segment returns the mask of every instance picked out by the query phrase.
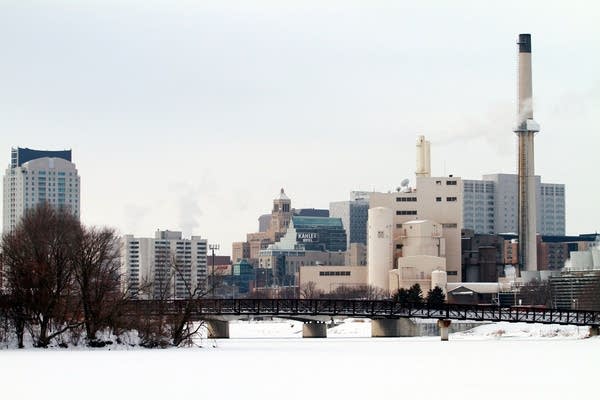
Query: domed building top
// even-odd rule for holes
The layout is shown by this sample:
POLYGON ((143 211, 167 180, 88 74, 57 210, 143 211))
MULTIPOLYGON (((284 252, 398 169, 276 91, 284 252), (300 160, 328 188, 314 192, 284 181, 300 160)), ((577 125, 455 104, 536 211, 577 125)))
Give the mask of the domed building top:
POLYGON ((283 188, 281 188, 279 196, 277 199, 280 200, 290 200, 288 196, 285 193, 283 188))

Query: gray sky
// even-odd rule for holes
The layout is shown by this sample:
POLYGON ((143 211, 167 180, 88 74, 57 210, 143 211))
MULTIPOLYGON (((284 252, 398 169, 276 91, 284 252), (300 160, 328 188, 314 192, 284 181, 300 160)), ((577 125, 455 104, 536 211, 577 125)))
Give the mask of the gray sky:
POLYGON ((283 186, 295 207, 327 208, 330 201, 347 200, 351 190, 393 190, 405 176, 414 180, 416 135, 423 134, 431 141, 433 175, 451 174, 479 179, 483 173, 516 172, 516 137, 512 130, 516 106, 516 40, 518 33, 532 33, 534 116, 542 128, 536 139, 536 171, 545 182, 566 184, 567 234, 600 231, 598 157, 600 146, 600 125, 597 116, 600 105, 600 2, 562 2, 403 1, 52 1, 0 0, 0 165, 8 166, 11 146, 51 149, 71 148, 82 180, 82 220, 89 224, 114 226, 121 232, 151 237, 157 228, 179 230, 207 237, 211 243, 220 243, 224 254, 231 253, 231 242, 243 240, 246 233, 257 230, 257 216, 270 210, 272 200, 283 186))

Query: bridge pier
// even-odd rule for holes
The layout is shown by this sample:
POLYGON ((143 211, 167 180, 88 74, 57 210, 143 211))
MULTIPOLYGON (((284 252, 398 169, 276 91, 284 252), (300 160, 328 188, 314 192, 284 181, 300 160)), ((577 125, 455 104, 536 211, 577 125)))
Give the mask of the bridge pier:
POLYGON ((309 322, 304 322, 302 332, 304 338, 326 338, 327 334, 326 330, 327 328, 327 324, 323 322, 317 321, 311 321, 309 322))
POLYGON ((440 334, 442 342, 443 341, 448 341, 449 327, 451 323, 451 320, 445 320, 442 319, 438 320, 438 326, 440 330, 440 334))
POLYGON ((600 336, 600 326, 596 325, 591 325, 589 329, 589 336, 591 337, 596 336, 600 336))
POLYGON ((229 321, 211 320, 206 320, 208 331, 208 338, 219 339, 226 339, 230 338, 229 333, 229 321))
POLYGON ((371 320, 371 337, 411 337, 419 335, 417 334, 417 325, 408 318, 399 318, 397 319, 375 319, 371 320))

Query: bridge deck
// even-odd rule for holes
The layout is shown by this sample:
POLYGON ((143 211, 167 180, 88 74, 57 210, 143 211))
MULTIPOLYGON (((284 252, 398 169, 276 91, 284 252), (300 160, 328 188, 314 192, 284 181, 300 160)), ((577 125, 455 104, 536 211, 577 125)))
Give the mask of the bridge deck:
MULTIPOLYGON (((522 322, 533 323, 575 325, 581 326, 600 325, 600 311, 566 310, 519 306, 520 307, 503 307, 484 305, 466 305, 446 304, 434 307, 418 304, 402 304, 398 302, 385 300, 344 300, 322 299, 202 299, 191 302, 192 317, 198 319, 221 316, 266 316, 299 318, 304 317, 356 317, 378 319, 394 319, 403 317, 460 320, 522 322)), ((172 315, 182 313, 188 303, 188 300, 177 300, 164 302, 147 300, 130 301, 127 306, 127 313, 156 315, 161 314, 172 315)))

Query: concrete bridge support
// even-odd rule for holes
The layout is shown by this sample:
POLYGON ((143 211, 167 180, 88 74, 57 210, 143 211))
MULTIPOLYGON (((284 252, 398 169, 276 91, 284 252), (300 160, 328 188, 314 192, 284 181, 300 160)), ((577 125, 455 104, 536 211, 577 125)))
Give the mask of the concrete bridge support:
POLYGON ((440 334, 442 342, 443 341, 448 341, 449 329, 450 323, 451 325, 451 320, 445 320, 441 319, 439 320, 438 321, 438 326, 440 330, 440 334))
POLYGON ((371 322, 371 337, 409 337, 418 336, 417 325, 408 318, 399 318, 397 319, 373 319, 371 322))
POLYGON ((600 326, 596 325, 591 325, 589 329, 589 336, 591 337, 596 336, 600 336, 600 326))
POLYGON ((221 339, 226 338, 224 339, 229 339, 229 321, 211 320, 206 320, 208 331, 208 338, 221 339))
POLYGON ((303 338, 326 338, 327 334, 326 330, 327 328, 327 324, 323 322, 317 321, 312 321, 310 322, 303 322, 303 328, 302 332, 303 334, 303 338))

